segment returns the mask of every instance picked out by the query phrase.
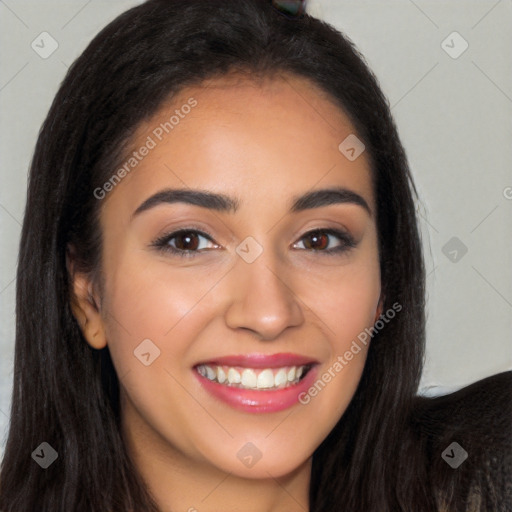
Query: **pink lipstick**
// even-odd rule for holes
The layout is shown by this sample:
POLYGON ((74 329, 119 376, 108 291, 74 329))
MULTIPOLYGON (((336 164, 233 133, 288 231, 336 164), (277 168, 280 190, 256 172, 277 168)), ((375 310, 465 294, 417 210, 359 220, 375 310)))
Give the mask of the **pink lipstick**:
POLYGON ((209 359, 194 366, 194 372, 203 388, 215 398, 241 411, 259 413, 280 411, 295 405, 299 400, 299 396, 308 389, 315 380, 317 361, 311 358, 295 354, 282 353, 268 355, 259 354, 235 355, 209 359))

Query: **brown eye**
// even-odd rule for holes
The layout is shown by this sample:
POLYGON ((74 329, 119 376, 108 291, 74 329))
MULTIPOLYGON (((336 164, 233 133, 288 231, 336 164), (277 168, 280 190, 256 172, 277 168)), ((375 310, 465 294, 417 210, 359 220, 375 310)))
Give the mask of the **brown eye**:
POLYGON ((294 248, 305 249, 314 253, 316 252, 325 255, 332 255, 345 252, 356 246, 356 244, 353 238, 349 233, 333 229, 318 229, 306 233, 294 246, 294 248))
POLYGON ((161 237, 153 242, 151 245, 161 251, 170 253, 175 255, 182 256, 193 257, 211 249, 220 248, 213 241, 212 237, 208 234, 201 231, 190 229, 182 229, 161 237))
POLYGON ((199 246, 199 237, 197 233, 191 232, 182 232, 174 236, 174 245, 176 249, 183 250, 196 250, 199 246))
POLYGON ((323 250, 327 248, 329 244, 329 236, 324 233, 314 233, 304 237, 304 245, 306 249, 317 250, 323 250))

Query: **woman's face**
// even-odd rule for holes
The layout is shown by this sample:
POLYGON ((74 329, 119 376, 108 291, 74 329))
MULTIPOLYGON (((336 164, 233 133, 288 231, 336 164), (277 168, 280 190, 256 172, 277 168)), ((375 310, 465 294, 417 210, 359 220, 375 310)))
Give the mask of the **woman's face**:
POLYGON ((339 145, 355 131, 346 117, 308 81, 290 75, 258 82, 234 77, 210 80, 202 87, 187 88, 136 131, 122 172, 117 173, 101 206, 103 288, 95 291, 100 313, 88 323, 101 327, 87 339, 96 349, 108 345, 121 387, 123 427, 137 457, 212 466, 232 474, 252 478, 285 475, 305 464, 344 413, 360 380, 368 349, 357 336, 373 325, 380 312, 380 280, 374 197, 366 152, 354 159, 361 148, 349 141, 339 149, 339 145))

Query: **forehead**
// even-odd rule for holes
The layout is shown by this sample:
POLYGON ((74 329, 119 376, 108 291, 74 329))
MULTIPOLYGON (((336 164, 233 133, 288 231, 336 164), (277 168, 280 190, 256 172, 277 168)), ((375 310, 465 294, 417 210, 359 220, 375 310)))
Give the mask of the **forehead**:
POLYGON ((333 185, 349 187, 366 196, 368 203, 374 203, 369 165, 365 153, 352 162, 339 149, 340 143, 356 133, 347 115, 331 100, 327 94, 307 79, 288 74, 278 74, 271 77, 258 77, 233 74, 210 79, 197 86, 185 88, 170 100, 163 103, 152 118, 140 124, 130 142, 129 149, 121 165, 126 164, 133 152, 145 147, 150 147, 111 194, 112 198, 123 195, 123 202, 133 209, 144 195, 148 196, 163 187, 185 187, 207 189, 241 197, 270 201, 273 197, 281 203, 285 194, 296 195, 317 186, 325 187, 333 185))

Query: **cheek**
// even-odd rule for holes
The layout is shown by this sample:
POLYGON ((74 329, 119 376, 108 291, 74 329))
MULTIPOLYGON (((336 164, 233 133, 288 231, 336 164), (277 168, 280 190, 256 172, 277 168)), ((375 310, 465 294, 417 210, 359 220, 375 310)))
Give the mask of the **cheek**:
MULTIPOLYGON (((169 266, 142 258, 118 258, 115 267, 110 268, 105 289, 105 309, 103 313, 106 326, 109 349, 115 369, 130 405, 125 408, 131 420, 136 422, 143 418, 158 432, 165 432, 167 437, 175 444, 183 444, 187 438, 183 433, 189 430, 194 422, 204 424, 205 419, 200 407, 190 407, 190 370, 194 362, 192 352, 196 342, 213 316, 209 291, 212 287, 213 273, 198 277, 197 270, 183 268, 174 270, 169 266), (173 429, 169 428, 171 416, 173 429)), ((187 449, 195 450, 192 443, 187 449)))
POLYGON ((304 403, 310 401, 322 405, 315 409, 315 416, 326 428, 326 434, 335 425, 346 409, 356 390, 364 368, 371 339, 369 333, 375 322, 381 289, 378 259, 370 256, 374 253, 368 253, 368 259, 362 258, 357 263, 331 271, 327 280, 325 275, 308 280, 308 284, 303 283, 300 295, 318 319, 318 323, 328 342, 329 356, 320 369, 315 384, 304 398, 304 403))
POLYGON ((152 344, 147 344, 158 356, 151 368, 161 367, 173 372, 192 363, 191 354, 195 342, 215 315, 212 290, 223 273, 193 266, 174 268, 164 260, 140 251, 135 250, 111 259, 112 265, 105 264, 105 272, 108 277, 105 288, 105 301, 103 315, 106 326, 108 344, 118 375, 123 375, 133 369, 139 370, 140 362, 137 357, 141 343, 149 339, 152 344))
POLYGON ((375 321, 381 292, 380 275, 378 263, 349 265, 340 268, 323 275, 310 275, 300 285, 300 295, 304 302, 322 322, 327 337, 330 341, 331 349, 337 353, 343 353, 354 339, 366 328, 371 327, 375 321))
MULTIPOLYGON (((345 346, 357 337, 366 328, 372 326, 375 320, 381 290, 379 273, 372 268, 356 268, 343 279, 332 295, 330 303, 330 314, 334 322, 332 328, 337 336, 337 347, 339 351, 346 350, 345 346)), ((324 307, 329 307, 327 303, 324 307)))

